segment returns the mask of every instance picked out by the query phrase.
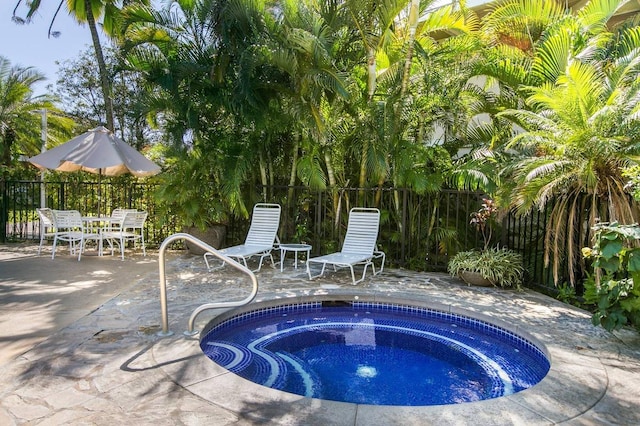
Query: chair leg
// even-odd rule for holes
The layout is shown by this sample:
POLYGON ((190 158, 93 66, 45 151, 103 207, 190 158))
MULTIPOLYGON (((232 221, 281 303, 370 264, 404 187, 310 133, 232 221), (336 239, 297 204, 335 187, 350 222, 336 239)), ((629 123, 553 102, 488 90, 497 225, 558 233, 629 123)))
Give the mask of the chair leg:
POLYGON ((125 242, 127 240, 123 237, 120 238, 120 242, 121 260, 125 261, 124 260, 125 242))
POLYGON ((311 262, 307 261, 307 270, 309 277, 309 279, 311 279, 319 277, 323 275, 326 267, 326 263, 324 262, 311 262), (311 272, 310 267, 310 263, 322 263, 322 267, 320 273, 316 275, 312 275, 311 272))
MULTIPOLYGON (((354 270, 352 265, 349 265, 350 270, 352 279, 352 285, 356 285, 357 283, 355 279, 354 270)), ((358 282, 361 281, 360 279, 358 282)))
MULTIPOLYGON (((383 272, 384 268, 384 264, 386 259, 386 254, 383 252, 379 252, 375 258, 380 258, 382 259, 381 263, 380 268, 376 273, 374 268, 374 275, 377 275, 383 272)), ((375 251, 374 254, 376 254, 375 251)))
POLYGON ((78 254, 78 261, 82 260, 81 259, 81 255, 84 249, 84 239, 81 239, 80 242, 80 246, 78 254))
MULTIPOLYGON (((261 268, 263 262, 264 256, 260 256, 258 267, 257 269, 252 271, 253 272, 259 272, 261 268)), ((243 257, 243 260, 245 260, 245 267, 246 265, 246 261, 243 257)))
POLYGON ((226 264, 226 262, 222 261, 222 263, 220 266, 216 267, 212 267, 209 263, 208 256, 214 256, 208 253, 203 254, 205 262, 205 263, 209 272, 211 272, 211 271, 223 268, 226 264))
POLYGON ((366 271, 368 266, 371 265, 373 273, 373 275, 377 275, 375 273, 375 268, 373 264, 374 263, 366 263, 364 266, 364 268, 362 278, 360 281, 362 281, 365 279, 366 275, 366 271))
POLYGON ((57 241, 58 240, 57 236, 54 236, 54 239, 52 249, 52 260, 54 259, 55 255, 55 253, 57 241))

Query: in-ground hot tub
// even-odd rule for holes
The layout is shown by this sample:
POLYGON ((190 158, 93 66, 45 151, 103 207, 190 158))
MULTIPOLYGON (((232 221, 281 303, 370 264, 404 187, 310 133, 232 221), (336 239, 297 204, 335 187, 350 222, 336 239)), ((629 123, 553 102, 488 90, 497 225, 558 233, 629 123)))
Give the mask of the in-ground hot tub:
POLYGON ((264 386, 308 397, 363 404, 409 406, 454 404, 489 399, 512 394, 531 387, 544 378, 550 367, 549 358, 543 345, 526 333, 512 331, 469 312, 452 312, 435 307, 415 306, 409 302, 390 299, 367 301, 357 296, 343 296, 320 300, 316 297, 289 300, 283 299, 249 305, 226 313, 214 319, 202 332, 200 346, 207 356, 233 373, 264 386))

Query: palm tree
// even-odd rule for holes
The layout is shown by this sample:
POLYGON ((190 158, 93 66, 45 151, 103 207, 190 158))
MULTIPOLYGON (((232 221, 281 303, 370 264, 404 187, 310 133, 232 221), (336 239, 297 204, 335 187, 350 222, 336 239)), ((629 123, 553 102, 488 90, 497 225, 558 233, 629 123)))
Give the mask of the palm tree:
POLYGON ((10 167, 17 154, 32 155, 39 153, 42 147, 40 135, 41 123, 41 110, 46 109, 49 115, 48 124, 49 130, 48 135, 53 145, 59 143, 69 134, 73 121, 62 116, 60 111, 54 106, 53 99, 48 96, 33 96, 33 85, 44 80, 44 76, 32 68, 12 67, 9 61, 5 58, 0 56, 0 152, 1 166, 10 167))
POLYGON ((241 193, 243 184, 253 177, 255 165, 259 165, 261 182, 267 183, 268 159, 272 152, 279 153, 278 137, 274 132, 277 127, 269 115, 281 116, 278 106, 278 89, 283 74, 267 61, 269 49, 275 45, 266 38, 275 25, 265 2, 238 0, 231 2, 215 0, 194 1, 175 1, 160 10, 134 5, 123 10, 123 27, 128 41, 123 47, 127 52, 126 63, 133 69, 142 73, 152 91, 148 101, 150 114, 160 118, 164 128, 176 148, 185 151, 193 149, 216 157, 215 170, 203 170, 203 179, 211 178, 221 185, 220 189, 234 213, 245 216, 248 212, 241 193))
MULTIPOLYGON (((300 160, 300 173, 305 183, 316 188, 324 187, 326 183, 319 164, 324 163, 329 187, 336 187, 336 180, 331 152, 331 123, 328 117, 344 103, 348 101, 350 95, 347 87, 346 74, 338 68, 338 59, 343 41, 327 19, 331 14, 312 8, 311 4, 300 4, 296 1, 283 2, 283 18, 271 31, 276 42, 265 60, 269 64, 282 73, 282 80, 277 86, 279 97, 288 114, 293 118, 292 123, 298 123, 296 134, 300 134, 307 143, 304 150, 307 154, 300 160)), ((294 157, 299 147, 295 144, 294 148, 294 157)), ((297 165, 293 162, 292 176, 297 165)))
MULTIPOLYGON (((113 104, 109 70, 107 68, 99 35, 96 20, 102 17, 102 30, 109 35, 114 36, 118 34, 117 25, 120 9, 117 5, 122 3, 127 4, 132 3, 132 0, 121 1, 115 0, 60 0, 58 6, 49 26, 49 36, 60 34, 51 30, 61 8, 65 4, 70 14, 74 15, 79 23, 87 23, 90 31, 100 77, 100 82, 105 105, 106 117, 106 127, 114 131, 114 119, 113 104)), ((40 8, 40 0, 27 3, 29 9, 25 18, 27 23, 40 8)), ((14 9, 14 21, 21 23, 25 20, 17 16, 16 11, 24 0, 18 0, 14 9)), ((150 0, 133 0, 138 3, 148 4, 150 0)))
POLYGON ((617 34, 609 32, 604 25, 607 16, 611 16, 620 2, 593 1, 575 15, 567 15, 555 25, 551 25, 535 45, 531 73, 539 84, 520 88, 526 97, 526 108, 508 109, 497 116, 510 118, 525 130, 515 135, 507 147, 518 151, 519 155, 503 171, 511 185, 505 185, 504 192, 516 211, 523 214, 535 208, 549 212, 545 241, 545 263, 553 263, 553 274, 556 284, 561 280, 561 264, 568 262, 568 281, 574 285, 579 278, 581 261, 580 248, 590 243, 591 227, 598 221, 638 222, 638 206, 625 190, 626 178, 622 175, 625 168, 637 163, 640 146, 636 138, 640 129, 639 105, 640 87, 638 80, 640 73, 640 32, 637 27, 624 28, 617 34))

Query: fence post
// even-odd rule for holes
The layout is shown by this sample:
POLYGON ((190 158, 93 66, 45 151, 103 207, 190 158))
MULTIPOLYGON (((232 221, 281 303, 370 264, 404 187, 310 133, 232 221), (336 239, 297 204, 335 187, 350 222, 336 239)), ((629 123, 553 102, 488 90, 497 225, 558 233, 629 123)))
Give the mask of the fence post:
POLYGON ((6 182, 3 177, 0 181, 0 242, 5 244, 6 240, 7 221, 8 215, 8 199, 6 191, 6 182))

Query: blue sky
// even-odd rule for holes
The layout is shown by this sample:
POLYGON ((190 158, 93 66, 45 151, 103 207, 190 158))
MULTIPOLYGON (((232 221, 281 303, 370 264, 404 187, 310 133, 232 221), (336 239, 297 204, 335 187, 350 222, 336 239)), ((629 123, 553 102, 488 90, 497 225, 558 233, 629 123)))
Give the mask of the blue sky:
MULTIPOLYGON (((17 0, 0 0, 0 55, 8 59, 12 65, 30 66, 35 68, 47 77, 47 81, 35 87, 36 94, 42 94, 46 92, 46 85, 55 83, 58 67, 54 62, 76 58, 80 52, 91 46, 91 39, 88 27, 79 24, 67 14, 66 10, 61 10, 52 29, 62 32, 59 38, 48 38, 47 33, 51 18, 59 1, 47 0, 42 2, 41 11, 30 24, 20 25, 14 23, 11 18, 17 0)), ((25 16, 26 8, 20 8, 18 15, 25 16)))

